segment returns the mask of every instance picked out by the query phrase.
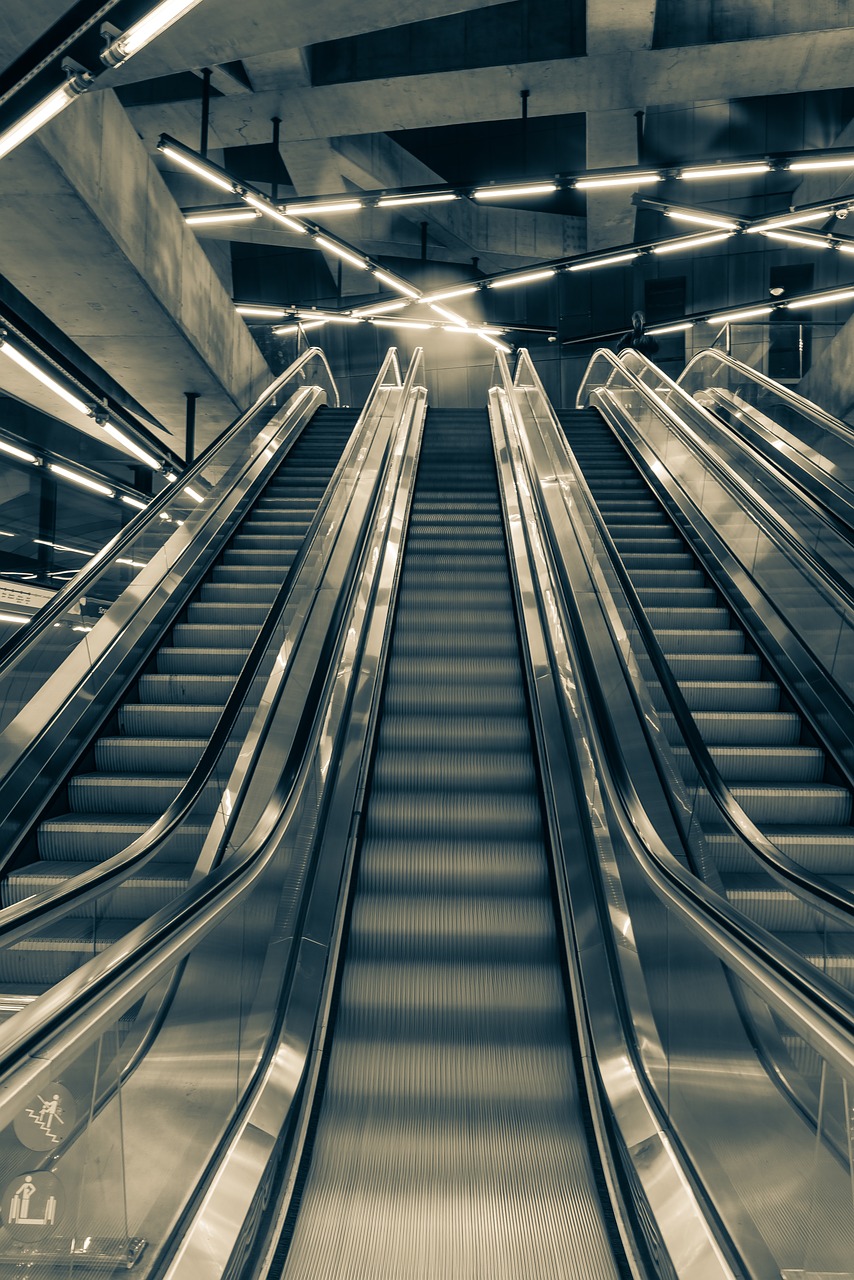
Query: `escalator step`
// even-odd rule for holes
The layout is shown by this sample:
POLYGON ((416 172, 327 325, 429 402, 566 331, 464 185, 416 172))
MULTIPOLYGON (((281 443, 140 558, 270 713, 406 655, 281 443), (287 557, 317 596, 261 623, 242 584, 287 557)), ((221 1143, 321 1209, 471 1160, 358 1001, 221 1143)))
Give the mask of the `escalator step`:
MULTIPOLYGON (((98 771, 136 775, 168 771, 173 774, 189 774, 198 762, 208 742, 208 738, 142 737, 119 736, 99 738, 95 745, 95 758, 98 771)), ((224 769, 230 771, 236 759, 240 744, 236 739, 224 747, 217 773, 222 776, 224 769)))
POLYGON ((512 900, 505 896, 432 897, 424 900, 411 896, 394 897, 360 892, 355 899, 350 924, 349 953, 355 960, 385 960, 388 964, 428 962, 432 960, 485 963, 491 960, 521 964, 543 964, 556 955, 554 919, 549 900, 540 897, 512 900))
MULTIPOLYGON (((206 598, 188 606, 187 612, 188 624, 179 624, 183 632, 187 625, 203 627, 206 633, 213 635, 218 633, 218 628, 223 628, 223 634, 233 635, 232 628, 241 627, 249 636, 249 645, 253 643, 263 622, 267 616, 272 599, 255 602, 249 599, 229 599, 217 601, 206 598)), ((177 639, 178 627, 172 630, 177 639)), ((240 642, 245 643, 245 635, 240 642)))
POLYGON ((495 715, 485 718, 433 715, 428 713, 420 716, 390 716, 384 726, 383 747, 390 752, 411 751, 456 751, 466 753, 530 753, 530 737, 527 723, 519 716, 503 716, 495 715))
MULTIPOLYGON (((98 915, 103 918, 145 919, 173 901, 189 884, 190 867, 158 861, 156 867, 146 867, 135 873, 109 896, 98 900, 98 915)), ((21 901, 33 894, 60 887, 71 878, 88 869, 86 863, 53 861, 33 865, 10 874, 3 883, 3 905, 21 901)), ((72 916, 87 917, 92 915, 92 902, 71 911, 72 916)))
POLYGON ((657 638, 665 654, 670 661, 677 655, 697 655, 740 654, 744 652, 745 636, 740 630, 717 628, 706 630, 698 628, 686 630, 676 630, 668 628, 657 629, 657 638))
MULTIPOLYGON (((167 646, 163 645, 158 651, 156 660, 159 673, 177 675, 197 675, 214 676, 227 674, 233 677, 239 674, 247 658, 249 648, 196 648, 167 646)), ((232 678, 231 687, 235 684, 232 678)))
MULTIPOLYGON (((41 858, 47 860, 102 861, 120 852, 147 831, 152 821, 151 815, 130 814, 123 816, 100 817, 93 823, 91 817, 70 814, 43 821, 38 830, 38 845, 41 858)), ((202 847, 209 825, 196 822, 185 822, 175 833, 167 838, 158 855, 172 862, 195 862, 202 847)))
MULTIPOLYGON (((124 703, 119 709, 118 720, 121 731, 131 737, 204 737, 206 742, 210 738, 222 713, 222 706, 213 705, 161 704, 124 703)), ((239 715, 235 731, 236 735, 245 736, 254 714, 253 707, 246 707, 239 715)))
POLYGON ((455 792, 468 791, 472 794, 501 791, 510 794, 521 789, 535 790, 535 778, 530 752, 504 753, 493 751, 482 755, 458 751, 408 751, 404 753, 386 750, 384 742, 377 753, 374 777, 374 786, 378 795, 394 790, 420 793, 439 792, 448 795, 455 792))
POLYGON ((235 683, 232 675, 204 674, 175 674, 153 673, 141 676, 139 682, 139 693, 142 700, 151 703, 176 705, 177 704, 224 705, 235 683))
MULTIPOLYGON (((801 727, 799 717, 794 713, 772 712, 698 712, 693 716, 705 742, 709 745, 737 745, 745 747, 777 745, 782 746, 792 746, 798 742, 801 727)), ((658 714, 667 735, 677 742, 679 736, 674 715, 665 711, 658 714)))
MULTIPOLYGON (((720 682, 724 684, 732 682, 757 682, 761 666, 759 657, 752 653, 694 653, 667 653, 669 667, 678 681, 694 684, 700 681, 720 682)), ((652 664, 645 654, 638 654, 638 666, 645 678, 651 678, 653 674, 652 664)))
POLYGON ((90 919, 67 917, 54 925, 50 926, 37 936, 22 941, 4 949, 3 958, 4 986, 7 982, 40 983, 44 987, 53 985, 93 956, 98 954, 127 934, 137 921, 130 919, 107 919, 93 923, 90 919))
MULTIPOLYGON (((842 933, 850 940, 850 929, 845 924, 811 907, 802 900, 782 887, 770 884, 766 876, 759 874, 726 875, 724 882, 728 900, 743 913, 770 931, 787 933, 814 930, 842 933)), ((838 877, 837 882, 850 891, 854 886, 854 876, 838 877)))
MULTIPOLYGON (((751 818, 762 827, 768 824, 802 824, 806 826, 840 826, 851 820, 851 796, 845 788, 827 784, 812 786, 747 786, 733 785, 730 790, 751 818)), ((704 823, 718 816, 715 806, 708 796, 701 794, 696 808, 697 817, 704 823)))
MULTIPOLYGON (((69 806, 72 812, 78 813, 118 815, 131 813, 160 815, 175 798, 187 778, 164 776, 137 777, 130 786, 127 775, 81 774, 70 778, 68 785, 69 806)), ((198 799, 194 812, 200 816, 213 814, 222 795, 222 783, 209 782, 198 799)))
MULTIPOLYGON (((823 753, 819 748, 789 746, 780 748, 759 746, 754 742, 744 746, 710 746, 710 753, 724 780, 741 784, 768 782, 783 784, 800 784, 821 781, 825 763, 823 753)), ((696 783, 697 772, 687 748, 674 747, 673 754, 685 783, 696 783)))
POLYGON ((680 688, 688 706, 693 711, 751 711, 764 712, 777 710, 780 698, 779 686, 769 681, 753 680, 700 680, 680 679, 680 688))
POLYGON ((196 622, 177 623, 172 629, 172 643, 175 648, 195 649, 200 652, 208 646, 218 649, 240 649, 248 652, 257 637, 260 624, 233 622, 228 625, 196 622))
MULTIPOLYGON (((846 826, 841 827, 823 826, 812 832, 801 828, 769 825, 763 829, 767 838, 783 852, 808 869, 836 877, 849 873, 854 866, 854 829, 846 826)), ((722 873, 755 871, 755 862, 744 850, 740 841, 728 831, 708 830, 706 837, 707 846, 722 873)))
POLYGON ((455 714, 463 718, 489 718, 497 716, 525 715, 527 708, 523 692, 518 685, 493 685, 488 679, 474 685, 464 672, 453 680, 448 680, 439 688, 425 686, 416 673, 400 674, 394 672, 389 677, 384 696, 384 703, 387 715, 404 717, 430 713, 445 715, 455 714))
POLYGON ((390 838, 400 840, 437 838, 442 840, 455 838, 466 842, 478 839, 506 839, 527 841, 535 839, 541 834, 541 822, 537 795, 522 798, 494 793, 471 794, 461 793, 443 797, 439 802, 432 796, 381 794, 372 799, 365 834, 374 839, 390 838))
POLYGON ((279 582, 246 582, 238 580, 236 581, 214 581, 203 584, 200 595, 202 604, 223 603, 227 605, 244 603, 251 606, 259 605, 264 607, 265 617, 267 609, 273 602, 280 586, 279 582))
POLYGON ((429 839, 407 841, 404 848, 398 840, 388 838, 365 841, 360 874, 360 888, 369 893, 464 895, 479 892, 487 883, 492 894, 504 893, 514 896, 549 892, 549 877, 541 846, 535 842, 474 840, 470 841, 429 839))

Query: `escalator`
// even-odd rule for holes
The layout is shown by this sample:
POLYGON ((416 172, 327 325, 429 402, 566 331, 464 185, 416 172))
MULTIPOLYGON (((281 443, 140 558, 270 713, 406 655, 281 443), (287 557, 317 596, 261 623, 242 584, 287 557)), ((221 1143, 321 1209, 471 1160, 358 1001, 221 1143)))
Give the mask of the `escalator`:
MULTIPOLYGON (((833 766, 742 629, 739 622, 627 454, 596 410, 560 411, 558 417, 700 731, 721 774, 744 809, 775 845, 801 865, 854 889, 854 834, 851 793, 834 775, 833 766)), ((826 934, 809 906, 756 871, 738 839, 726 830, 710 799, 703 797, 698 812, 730 902, 845 985, 854 986, 854 948, 845 932, 826 934)), ((688 786, 696 775, 684 749, 675 744, 674 754, 688 786)), ((642 675, 652 678, 652 667, 644 656, 639 659, 642 675)), ((676 729, 666 710, 661 717, 666 732, 676 729)))
MULTIPOLYGON (((293 563, 358 415, 356 410, 320 407, 122 699, 18 853, 15 866, 2 881, 3 906, 58 885, 118 853, 143 833, 177 795, 202 753, 255 638, 293 563)), ((25 1003, 173 899, 187 884, 208 829, 203 817, 213 812, 221 788, 214 779, 190 821, 168 840, 161 856, 133 876, 106 900, 106 909, 96 922, 85 909, 0 952, 0 988, 7 1012, 25 1003)), ((240 743, 235 739, 222 759, 226 768, 234 762, 240 743)), ((245 733, 253 709, 247 705, 237 729, 245 733)))
POLYGON ((565 990, 492 449, 486 413, 430 410, 427 417, 404 560, 344 964, 339 976, 334 1032, 303 1163, 298 1213, 292 1206, 271 1273, 294 1277, 464 1274, 625 1276, 629 1274, 576 1075, 578 1058, 565 990))

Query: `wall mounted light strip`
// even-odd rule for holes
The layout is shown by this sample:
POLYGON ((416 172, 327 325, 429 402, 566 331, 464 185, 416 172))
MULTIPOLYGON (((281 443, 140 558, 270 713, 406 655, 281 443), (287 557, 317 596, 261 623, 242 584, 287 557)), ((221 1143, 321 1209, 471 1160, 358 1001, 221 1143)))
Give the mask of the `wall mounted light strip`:
POLYGON ((728 313, 718 314, 708 317, 707 324, 726 324, 770 315, 775 307, 768 305, 738 310, 728 313))
POLYGON ((58 115, 89 87, 94 79, 90 76, 79 75, 71 78, 55 89, 0 134, 0 158, 4 157, 39 130, 43 126, 58 115))
POLYGON ((721 232, 705 236, 693 237, 681 237, 655 245, 651 251, 655 254, 664 254, 689 251, 726 240, 734 233, 730 232, 721 232))
POLYGON ((475 200, 487 200, 545 195, 556 192, 558 188, 554 182, 542 182, 515 186, 487 187, 475 190, 472 195, 475 200))
POLYGON ((511 353, 513 348, 497 339, 492 337, 481 331, 472 330, 481 338, 495 348, 507 354, 511 353))
POLYGON ((61 398, 77 411, 86 416, 93 416, 90 406, 52 377, 4 338, 0 338, 0 352, 6 356, 31 376, 37 380, 54 394, 61 398))
POLYGON ((297 315, 300 320, 311 322, 319 319, 326 323, 357 324, 361 322, 359 318, 341 313, 335 312, 318 313, 313 312, 298 312, 297 315))
POLYGON ((0 440, 0 451, 21 461, 31 464, 38 464, 39 460, 36 455, 32 454, 2 440, 0 440))
POLYGON ((409 329, 428 330, 433 327, 430 323, 426 322, 406 320, 398 318, 391 318, 377 317, 370 322, 378 326, 396 327, 409 329))
POLYGON ((285 308, 261 305, 238 303, 234 309, 242 316, 248 316, 269 319, 283 319, 287 313, 285 308))
POLYGON ((686 321, 677 323, 645 329, 648 335, 664 335, 676 332, 682 332, 691 329, 694 325, 694 321, 686 321))
POLYGON ((361 210, 364 206, 360 200, 344 200, 315 203, 292 203, 285 206, 285 212, 289 214, 302 215, 309 215, 313 214, 326 215, 341 213, 351 213, 361 210))
POLYGON ((211 184, 231 194, 239 194, 236 183, 203 160, 185 152, 176 145, 170 142, 164 142, 162 138, 158 148, 162 154, 211 184))
POLYGON ((662 180, 662 173, 649 171, 637 173, 584 177, 577 179, 574 184, 575 188, 579 190, 590 190, 654 184, 662 180))
POLYGON ((468 327, 465 318, 460 316, 449 309, 439 304, 431 303, 430 308, 436 313, 440 315, 454 325, 462 326, 464 328, 468 327))
POLYGON ((854 154, 836 157, 828 156, 821 158, 797 160, 790 161, 786 167, 791 172, 804 172, 839 169, 854 169, 854 154))
POLYGON ((119 429, 110 421, 103 423, 104 431, 117 441, 121 447, 135 456, 152 470, 159 471, 162 465, 157 459, 147 452, 132 439, 119 429))
POLYGON ((368 270, 370 263, 342 245, 321 235, 315 235, 315 243, 329 252, 341 258, 358 269, 368 270))
POLYGON ((555 276, 556 271, 553 267, 541 270, 526 273, 520 275, 504 277, 490 282, 488 287, 494 289, 508 288, 520 285, 539 282, 555 276))
POLYGON ((417 299, 421 297, 420 292, 402 280, 380 269, 374 269, 373 274, 380 281, 396 291, 403 294, 412 299, 417 299))
POLYGON ((470 296, 479 291, 479 286, 475 285, 467 285, 445 291, 425 295, 423 300, 427 302, 439 302, 465 296, 470 296))
POLYGON ((52 472, 69 481, 82 487, 110 498, 115 497, 115 490, 88 477, 72 471, 58 464, 48 462, 48 469, 52 472))
POLYGON ((632 251, 626 253, 570 264, 569 269, 572 272, 582 271, 623 264, 633 260, 640 256, 640 252, 632 251))
POLYGON ((747 232, 751 234, 800 225, 815 221, 822 221, 832 216, 835 211, 832 207, 800 213, 794 211, 790 214, 772 218, 744 228, 747 232))
POLYGON ((428 193, 412 195, 389 196, 378 198, 376 207, 380 208, 403 207, 411 205, 417 205, 455 201, 460 198, 456 192, 449 191, 447 192, 428 193))
POLYGON ((822 295, 817 295, 792 301, 784 304, 789 309, 803 309, 815 306, 828 305, 847 300, 854 299, 854 289, 850 289, 822 295))
POLYGON ((683 180, 700 180, 757 176, 771 172, 771 165, 765 161, 731 165, 725 164, 682 169, 677 176, 683 180))
POLYGON ((669 209, 664 211, 666 216, 674 220, 702 226, 706 226, 734 231, 738 229, 739 224, 731 219, 720 218, 713 215, 692 213, 669 209))
POLYGON ((185 221, 188 226, 195 227, 222 225, 235 225, 241 223, 257 221, 261 215, 259 211, 236 208, 234 210, 206 213, 185 214, 185 221))
POLYGON ((128 495, 122 495, 121 501, 128 505, 139 510, 146 510, 147 504, 128 495))
POLYGON ((383 303, 379 303, 375 305, 365 306, 353 311, 353 315, 360 318, 366 318, 371 316, 394 312, 405 308, 409 306, 408 300, 400 300, 383 303))
POLYGON ((763 230, 762 234, 767 238, 817 250, 832 248, 831 241, 819 237, 778 230, 763 230))
POLYGON ((270 201, 245 190, 242 194, 242 199, 261 214, 270 217, 296 234, 307 234, 307 228, 299 222, 290 217, 270 201))
POLYGON ((100 57, 107 66, 114 67, 120 65, 155 39, 197 5, 201 0, 163 0, 103 50, 100 57))

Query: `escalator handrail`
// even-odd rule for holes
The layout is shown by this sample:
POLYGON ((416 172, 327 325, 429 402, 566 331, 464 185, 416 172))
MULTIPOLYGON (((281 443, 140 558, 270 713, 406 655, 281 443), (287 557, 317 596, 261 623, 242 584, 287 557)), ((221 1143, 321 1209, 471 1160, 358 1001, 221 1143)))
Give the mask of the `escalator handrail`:
MULTIPOLYGON (((570 636, 582 670, 580 684, 592 713, 586 717, 586 733, 596 749, 597 770, 613 802, 611 806, 636 861, 657 896, 687 924, 726 965, 736 971, 814 1047, 850 1079, 854 1079, 854 996, 735 908, 681 864, 659 834, 634 785, 631 767, 624 754, 620 734, 612 718, 608 694, 603 689, 586 633, 583 610, 571 592, 564 592, 557 602, 567 622, 563 629, 570 636)), ((516 389, 507 370, 503 389, 523 439, 526 434, 523 411, 518 402, 516 389)), ((563 557, 562 551, 547 534, 542 541, 556 561, 563 557)), ((540 500, 540 476, 529 466, 530 485, 540 500)), ((577 714, 558 675, 554 676, 562 689, 569 716, 577 714)))
POLYGON ((708 362, 710 358, 734 370, 748 381, 753 381, 788 403, 801 414, 823 428, 837 435, 848 443, 854 445, 854 428, 849 424, 837 418, 806 397, 724 352, 714 348, 707 348, 696 353, 676 380, 679 385, 696 364, 708 362))
MULTIPOLYGON (((531 378, 540 402, 540 410, 549 420, 551 431, 550 443, 557 462, 572 478, 573 492, 582 497, 640 635, 667 703, 676 721, 694 765, 728 828, 733 830, 751 856, 770 874, 789 889, 793 888, 818 910, 850 928, 854 926, 854 895, 820 874, 808 871, 778 848, 751 819, 722 776, 703 738, 606 524, 562 431, 537 373, 528 359, 525 378, 531 378)), ((657 755, 645 714, 640 718, 647 738, 657 755)))
MULTIPOLYGON (((320 527, 329 527, 328 512, 336 497, 329 485, 300 548, 243 665, 198 763, 166 810, 141 835, 111 857, 55 887, 29 896, 20 902, 0 908, 0 947, 10 946, 64 916, 71 905, 76 909, 112 890, 147 863, 187 819, 221 757, 280 622, 299 573, 320 527)), ((338 475, 357 450, 360 438, 371 435, 370 419, 381 390, 396 384, 387 380, 395 375, 400 386, 400 375, 393 350, 385 357, 361 416, 362 432, 355 431, 336 470, 338 475)), ((309 615, 305 610, 295 630, 289 633, 289 656, 279 678, 285 680, 309 615)))
MULTIPOLYGON (((315 674, 309 688, 298 692, 298 722, 286 757, 280 765, 279 780, 263 818, 230 856, 132 931, 75 970, 0 1027, 0 1129, 32 1093, 32 1068, 53 1070, 73 1057, 77 1047, 90 1041, 115 1009, 128 1007, 161 976, 172 970, 196 943, 240 903, 252 889, 299 808, 324 728, 324 710, 338 694, 335 659, 346 636, 342 623, 348 604, 368 569, 373 569, 380 556, 370 563, 365 551, 371 537, 364 537, 361 548, 350 547, 352 571, 348 590, 339 591, 333 618, 316 654, 315 674)), ((416 402, 425 390, 415 383, 415 373, 421 367, 422 351, 415 351, 392 424, 386 459, 405 453, 393 443, 408 430, 416 402)), ((365 516, 365 528, 388 517, 379 490, 365 516)), ((348 669, 356 673, 359 664, 350 662, 348 669)), ((338 706, 339 728, 343 714, 338 706)))
POLYGON ((214 456, 238 432, 245 428, 253 416, 314 360, 319 360, 325 367, 336 400, 340 403, 337 387, 324 352, 319 348, 313 347, 308 349, 270 383, 249 408, 207 446, 190 467, 171 483, 110 540, 31 618, 27 624, 0 646, 0 681, 4 675, 7 667, 16 662, 69 607, 76 598, 92 593, 92 588, 106 564, 127 549, 150 525, 154 525, 174 497, 175 487, 186 488, 207 467, 214 456))

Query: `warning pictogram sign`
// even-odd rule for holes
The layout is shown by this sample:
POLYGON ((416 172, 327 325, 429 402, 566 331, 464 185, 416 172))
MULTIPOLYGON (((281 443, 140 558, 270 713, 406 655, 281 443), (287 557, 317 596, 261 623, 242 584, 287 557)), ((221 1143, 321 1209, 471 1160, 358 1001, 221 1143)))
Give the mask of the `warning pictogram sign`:
POLYGON ((46 1151, 55 1149, 69 1136, 76 1122, 77 1110, 73 1096, 63 1085, 51 1083, 43 1091, 30 1101, 24 1111, 16 1117, 13 1125, 15 1133, 20 1142, 31 1151, 46 1151))
POLYGON ((53 1232, 63 1216, 65 1205, 64 1189, 58 1177, 50 1173, 34 1172, 18 1175, 8 1183, 3 1193, 2 1210, 4 1224, 15 1238, 22 1241, 37 1241, 45 1239, 53 1232))

